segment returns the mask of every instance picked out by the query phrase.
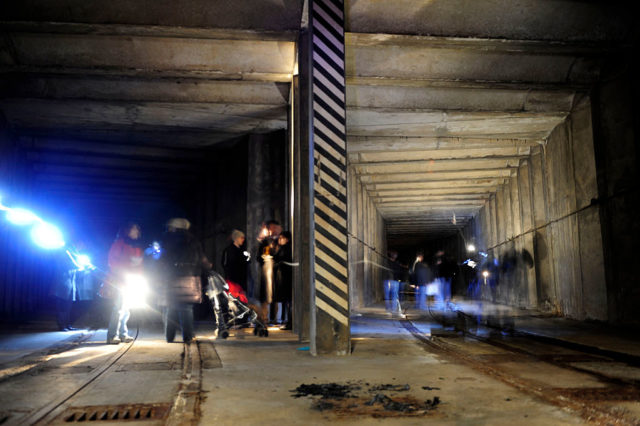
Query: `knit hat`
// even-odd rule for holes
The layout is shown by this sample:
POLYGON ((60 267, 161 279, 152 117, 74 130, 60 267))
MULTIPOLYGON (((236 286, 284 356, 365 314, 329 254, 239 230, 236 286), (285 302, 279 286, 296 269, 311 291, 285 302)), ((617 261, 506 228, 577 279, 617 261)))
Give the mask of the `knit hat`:
POLYGON ((189 229, 191 224, 190 224, 189 220, 188 220, 184 218, 171 218, 167 223, 167 227, 170 228, 187 230, 189 229))

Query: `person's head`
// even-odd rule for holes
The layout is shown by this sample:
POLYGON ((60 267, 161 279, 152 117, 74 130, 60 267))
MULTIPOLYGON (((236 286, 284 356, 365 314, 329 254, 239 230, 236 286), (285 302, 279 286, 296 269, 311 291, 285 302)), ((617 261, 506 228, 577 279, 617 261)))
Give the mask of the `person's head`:
POLYGON ((397 259, 398 255, 398 253, 396 251, 392 250, 388 252, 389 259, 392 259, 390 260, 395 261, 397 259))
POLYGON ((278 238, 278 244, 282 246, 283 246, 290 242, 291 240, 291 234, 289 231, 285 231, 281 233, 278 238))
POLYGON ((241 247, 243 244, 245 240, 245 235, 242 231, 235 229, 232 232, 231 237, 233 244, 237 246, 237 247, 241 247))
POLYGON ((416 259, 418 262, 422 262, 424 259, 424 252, 420 251, 418 251, 416 255, 416 259))
POLYGON ((185 218, 171 218, 167 223, 167 230, 170 232, 175 232, 180 230, 183 231, 187 231, 190 227, 191 225, 189 221, 185 218))
POLYGON ((133 222, 129 222, 121 228, 118 234, 118 238, 128 238, 132 240, 136 240, 140 238, 141 234, 140 228, 138 224, 133 222))
POLYGON ((278 222, 274 220, 269 220, 266 224, 269 236, 275 239, 279 236, 282 231, 282 227, 278 222))

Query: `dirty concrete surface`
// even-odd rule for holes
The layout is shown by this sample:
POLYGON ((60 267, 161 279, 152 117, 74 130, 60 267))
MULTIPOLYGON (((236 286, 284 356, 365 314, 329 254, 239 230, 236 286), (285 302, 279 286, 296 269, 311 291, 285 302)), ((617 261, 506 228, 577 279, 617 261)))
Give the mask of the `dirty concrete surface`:
MULTIPOLYGON (((52 347, 34 352, 30 342, 24 347, 25 355, 17 359, 16 336, 4 336, 2 349, 13 343, 15 353, 0 366, 4 375, 0 381, 0 421, 4 424, 70 424, 78 421, 81 413, 113 415, 113 409, 150 417, 135 420, 137 424, 263 424, 267 425, 352 424, 606 424, 608 419, 615 419, 620 424, 638 424, 640 411, 639 394, 635 379, 640 371, 636 366, 578 353, 574 350, 534 342, 529 349, 536 354, 550 353, 558 359, 565 359, 570 368, 523 353, 517 354, 489 342, 476 340, 446 327, 421 312, 409 312, 409 321, 422 335, 433 338, 442 347, 431 347, 416 339, 403 320, 391 318, 377 307, 351 316, 353 354, 343 357, 310 355, 306 344, 290 332, 272 328, 268 339, 254 336, 251 328, 234 330, 228 340, 213 340, 213 324, 199 323, 197 345, 165 344, 158 321, 144 322, 135 343, 116 345, 104 345, 105 330, 83 331, 59 340, 60 351, 52 347), (23 371, 7 374, 8 368, 23 366, 23 371), (74 421, 66 421, 75 408, 74 421)), ((527 342, 517 340, 513 346, 522 351, 527 342)), ((120 420, 104 421, 99 424, 117 424, 120 420)))

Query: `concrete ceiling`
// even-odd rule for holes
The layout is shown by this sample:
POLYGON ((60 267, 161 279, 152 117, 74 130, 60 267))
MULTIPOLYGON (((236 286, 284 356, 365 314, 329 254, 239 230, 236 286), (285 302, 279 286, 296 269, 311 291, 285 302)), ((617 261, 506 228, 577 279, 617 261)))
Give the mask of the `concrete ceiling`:
POLYGON ((611 51, 621 49, 630 37, 631 20, 621 10, 605 3, 589 1, 436 1, 417 1, 403 0, 390 2, 353 0, 348 2, 347 51, 348 154, 350 170, 356 173, 386 220, 389 243, 399 244, 450 235, 465 225, 499 187, 510 182, 521 160, 529 156, 532 147, 542 144, 557 125, 562 123, 598 78, 602 58, 611 51))
MULTIPOLYGON (((508 182, 520 162, 561 123, 598 78, 602 56, 624 48, 634 37, 631 14, 609 3, 584 0, 422 0, 346 0, 347 119, 349 163, 387 221, 391 238, 407 235, 441 236, 463 225, 500 186, 508 182)), ((184 170, 197 170, 201 157, 188 149, 205 148, 251 133, 286 129, 290 84, 295 62, 295 46, 303 8, 303 0, 217 1, 203 0, 136 2, 121 0, 88 3, 84 0, 33 0, 0 4, 0 74, 0 110, 32 161, 36 172, 54 190, 63 190, 75 172, 85 174, 90 185, 108 185, 116 192, 136 169, 134 186, 157 178, 153 171, 176 172, 182 180, 194 178, 184 170)))

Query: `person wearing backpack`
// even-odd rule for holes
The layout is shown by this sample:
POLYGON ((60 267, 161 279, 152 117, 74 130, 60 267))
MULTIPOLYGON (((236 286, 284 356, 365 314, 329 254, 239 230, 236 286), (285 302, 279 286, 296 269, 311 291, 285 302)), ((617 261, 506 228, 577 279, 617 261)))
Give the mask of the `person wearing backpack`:
POLYGON ((205 256, 201 245, 193 234, 189 233, 190 222, 183 218, 172 218, 167 223, 167 230, 160 243, 162 250, 159 260, 160 267, 165 281, 160 296, 159 305, 163 307, 163 321, 166 341, 170 343, 174 341, 177 329, 181 326, 183 342, 190 343, 195 340, 193 312, 193 305, 201 302, 202 293, 201 278, 203 271, 210 270, 212 266, 205 256))

